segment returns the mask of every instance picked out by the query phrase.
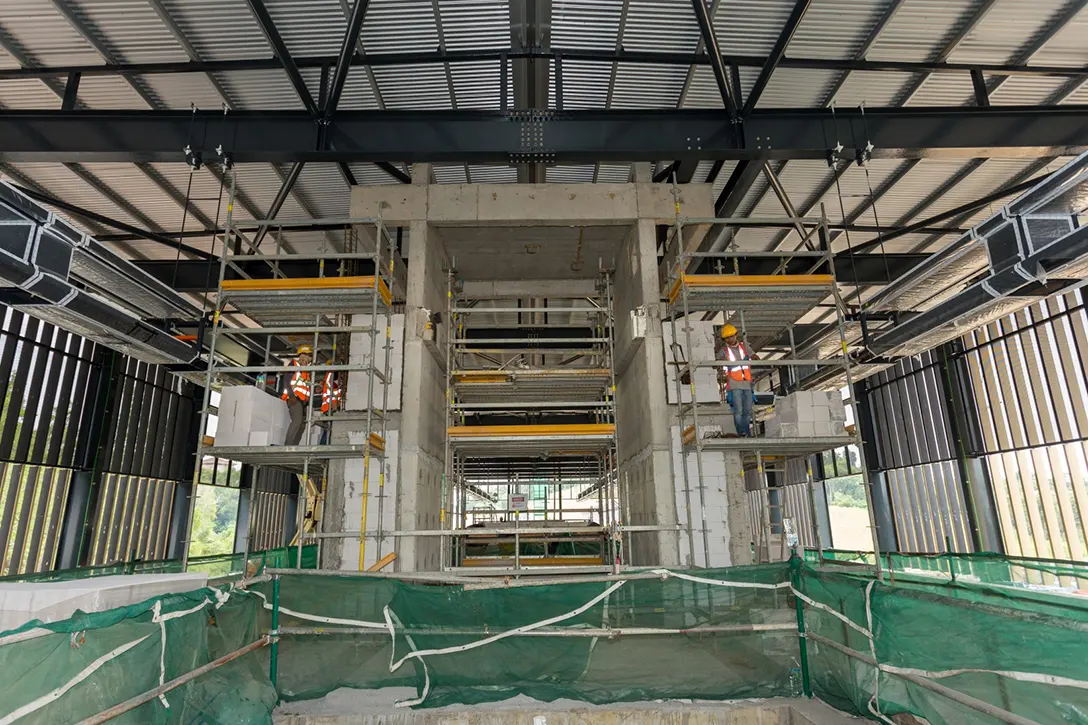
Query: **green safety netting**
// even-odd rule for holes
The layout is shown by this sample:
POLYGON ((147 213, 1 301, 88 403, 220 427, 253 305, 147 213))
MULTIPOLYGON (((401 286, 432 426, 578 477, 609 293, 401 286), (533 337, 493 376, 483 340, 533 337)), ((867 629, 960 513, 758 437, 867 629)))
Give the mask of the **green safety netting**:
MULTIPOLYGON (((0 632, 0 723, 14 722, 56 725, 78 722, 160 685, 160 677, 166 682, 262 638, 259 621, 260 599, 245 593, 228 594, 226 586, 219 590, 208 588, 151 599, 141 603, 97 613, 81 613, 66 621, 44 624, 35 621, 10 632, 0 632), (9 643, 20 635, 39 634, 31 638, 9 643)), ((165 694, 165 704, 157 698, 110 721, 115 723, 162 724, 254 725, 267 722, 277 697, 268 677, 266 647, 235 660, 165 694)))
MULTIPOLYGON (((463 586, 367 576, 285 572, 233 594, 219 610, 210 602, 200 612, 167 622, 167 679, 249 642, 271 629, 275 608, 281 639, 170 694, 171 711, 152 701, 122 722, 269 722, 274 699, 309 699, 341 687, 416 686, 418 707, 499 700, 521 693, 544 701, 563 697, 598 702, 675 698, 726 699, 800 695, 804 686, 838 708, 885 722, 900 712, 926 718, 932 725, 991 724, 1003 721, 950 698, 949 691, 1006 710, 1041 725, 1088 724, 1088 598, 1059 585, 1046 589, 1020 586, 994 557, 984 557, 975 575, 915 576, 907 565, 878 581, 859 562, 791 562, 695 572, 632 572, 619 581, 588 581, 505 588, 495 583, 463 586), (809 639, 798 638, 798 600, 809 639), (276 693, 269 677, 274 660, 276 693)), ((159 632, 150 603, 48 626, 61 634, 0 647, 0 715, 60 685, 103 652, 144 634, 152 635, 54 703, 49 717, 25 722, 65 723, 116 703, 158 683, 159 632), (66 632, 85 631, 76 649, 66 632)), ((184 610, 209 597, 208 590, 170 599, 163 611, 184 610)))
MULTIPOLYGON (((136 574, 156 574, 179 573, 185 571, 181 559, 139 561, 100 566, 92 566, 0 577, 0 582, 54 582, 104 576, 136 574)), ((204 573, 211 577, 243 574, 246 557, 243 553, 190 557, 188 571, 204 573)), ((298 554, 297 547, 282 547, 249 553, 250 576, 268 567, 295 567, 298 554)), ((302 568, 317 568, 317 545, 304 545, 302 553, 302 568)))
MULTIPOLYGON (((1088 562, 1081 562, 1010 556, 987 552, 971 553, 907 554, 887 552, 880 555, 881 568, 893 573, 940 576, 944 578, 1049 590, 1055 589, 1076 590, 1088 590, 1088 562)), ((854 563, 872 566, 875 562, 873 552, 838 550, 824 550, 820 552, 810 549, 805 551, 805 560, 811 564, 824 563, 854 563)))
MULTIPOLYGON (((278 645, 278 685, 282 698, 295 699, 318 697, 335 688, 415 684, 422 690, 430 682, 424 706, 499 700, 521 693, 542 700, 570 697, 596 702, 682 697, 720 699, 732 697, 767 697, 790 694, 791 676, 798 689, 796 619, 787 587, 788 566, 778 564, 700 573, 708 577, 726 576, 745 587, 722 587, 673 578, 633 579, 621 584, 591 582, 503 589, 474 589, 352 577, 320 577, 286 574, 280 578, 280 627, 338 625, 294 616, 298 613, 374 627, 368 632, 284 637, 278 645), (463 646, 493 635, 574 612, 554 625, 563 637, 537 631, 531 636, 513 636, 472 649, 425 658, 426 670, 418 659, 410 659, 390 673, 390 658, 400 659, 411 651, 463 646), (685 632, 697 627, 737 628, 733 631, 685 632), (392 639, 385 625, 386 606, 396 636, 392 639), (614 636, 592 634, 613 629, 614 636), (609 596, 593 602, 611 588, 609 596)), ((262 584, 262 591, 271 598, 271 584, 262 584)))

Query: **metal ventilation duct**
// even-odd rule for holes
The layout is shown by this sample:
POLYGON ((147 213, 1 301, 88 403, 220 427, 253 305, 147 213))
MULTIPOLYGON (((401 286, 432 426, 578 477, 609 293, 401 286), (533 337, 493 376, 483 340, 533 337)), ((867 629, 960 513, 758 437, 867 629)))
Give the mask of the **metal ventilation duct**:
POLYGON ((194 318, 200 314, 179 296, 6 184, 0 182, 0 286, 4 291, 4 300, 14 308, 119 351, 150 363, 161 364, 189 363, 197 357, 194 346, 176 339, 169 332, 144 322, 141 318, 194 318))
POLYGON ((965 286, 953 295, 939 297, 936 305, 900 323, 872 340, 868 348, 877 355, 914 355, 1013 312, 1055 291, 1054 280, 1059 288, 1082 284, 1088 271, 1088 227, 1081 226, 1079 217, 1088 206, 1088 153, 1085 153, 1004 207, 1000 213, 983 222, 908 273, 898 283, 890 285, 867 306, 867 310, 912 309, 919 299, 934 299, 933 288, 950 283, 965 286))

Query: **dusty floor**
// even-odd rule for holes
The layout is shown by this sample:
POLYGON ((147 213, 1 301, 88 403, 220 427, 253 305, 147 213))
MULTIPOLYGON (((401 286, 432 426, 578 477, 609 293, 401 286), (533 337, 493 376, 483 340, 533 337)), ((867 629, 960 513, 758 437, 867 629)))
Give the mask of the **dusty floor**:
POLYGON ((562 700, 546 703, 522 696, 499 702, 418 710, 394 707, 397 701, 414 697, 416 693, 413 688, 387 688, 380 690, 345 689, 335 690, 322 699, 281 704, 273 715, 276 725, 453 725, 487 725, 504 723, 524 723, 528 725, 588 725, 592 723, 608 723, 618 725, 699 725, 717 723, 732 725, 848 725, 863 722, 832 709, 818 700, 750 700, 725 703, 700 701, 654 701, 595 706, 580 701, 562 700))

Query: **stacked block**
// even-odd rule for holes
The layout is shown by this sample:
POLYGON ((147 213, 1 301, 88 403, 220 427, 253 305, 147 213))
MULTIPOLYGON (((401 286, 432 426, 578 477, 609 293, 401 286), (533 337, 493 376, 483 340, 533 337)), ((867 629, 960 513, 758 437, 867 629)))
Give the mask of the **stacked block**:
POLYGON ((286 402, 254 386, 239 385, 223 387, 218 408, 218 420, 215 437, 216 446, 283 446, 290 420, 286 402))
POLYGON ((775 405, 775 415, 764 423, 764 436, 769 437, 796 438, 846 436, 846 410, 840 394, 836 392, 810 391, 799 391, 777 399, 775 405))

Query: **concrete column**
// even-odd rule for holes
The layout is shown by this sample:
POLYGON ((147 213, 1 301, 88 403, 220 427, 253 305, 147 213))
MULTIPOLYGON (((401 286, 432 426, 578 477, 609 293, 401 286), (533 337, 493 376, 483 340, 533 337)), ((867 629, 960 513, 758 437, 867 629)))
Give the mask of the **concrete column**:
MULTIPOLYGON (((661 373, 661 362, 664 358, 656 250, 656 233, 654 220, 637 221, 617 267, 616 282, 616 310, 619 347, 617 358, 621 363, 617 383, 618 426, 617 430, 621 480, 628 485, 631 502, 632 524, 643 525, 676 526, 677 512, 669 439, 670 410, 667 403, 664 377, 661 373), (640 307, 645 310, 647 321, 644 338, 633 338, 631 312, 640 307)), ((662 532, 655 534, 634 534, 632 564, 674 566, 679 565, 677 533, 662 532)))
POLYGON ((411 167, 412 185, 425 185, 434 183, 433 165, 429 163, 414 163, 411 167))
MULTIPOLYGON (((444 311, 446 298, 446 253, 437 232, 424 221, 411 221, 405 315, 406 319, 399 470, 400 477, 397 489, 396 528, 400 530, 431 530, 440 528, 441 492, 444 469, 445 421, 445 372, 442 364, 424 342, 422 335, 428 312, 444 311)), ((403 537, 397 543, 398 571, 433 571, 439 568, 440 540, 435 537, 403 537)))

